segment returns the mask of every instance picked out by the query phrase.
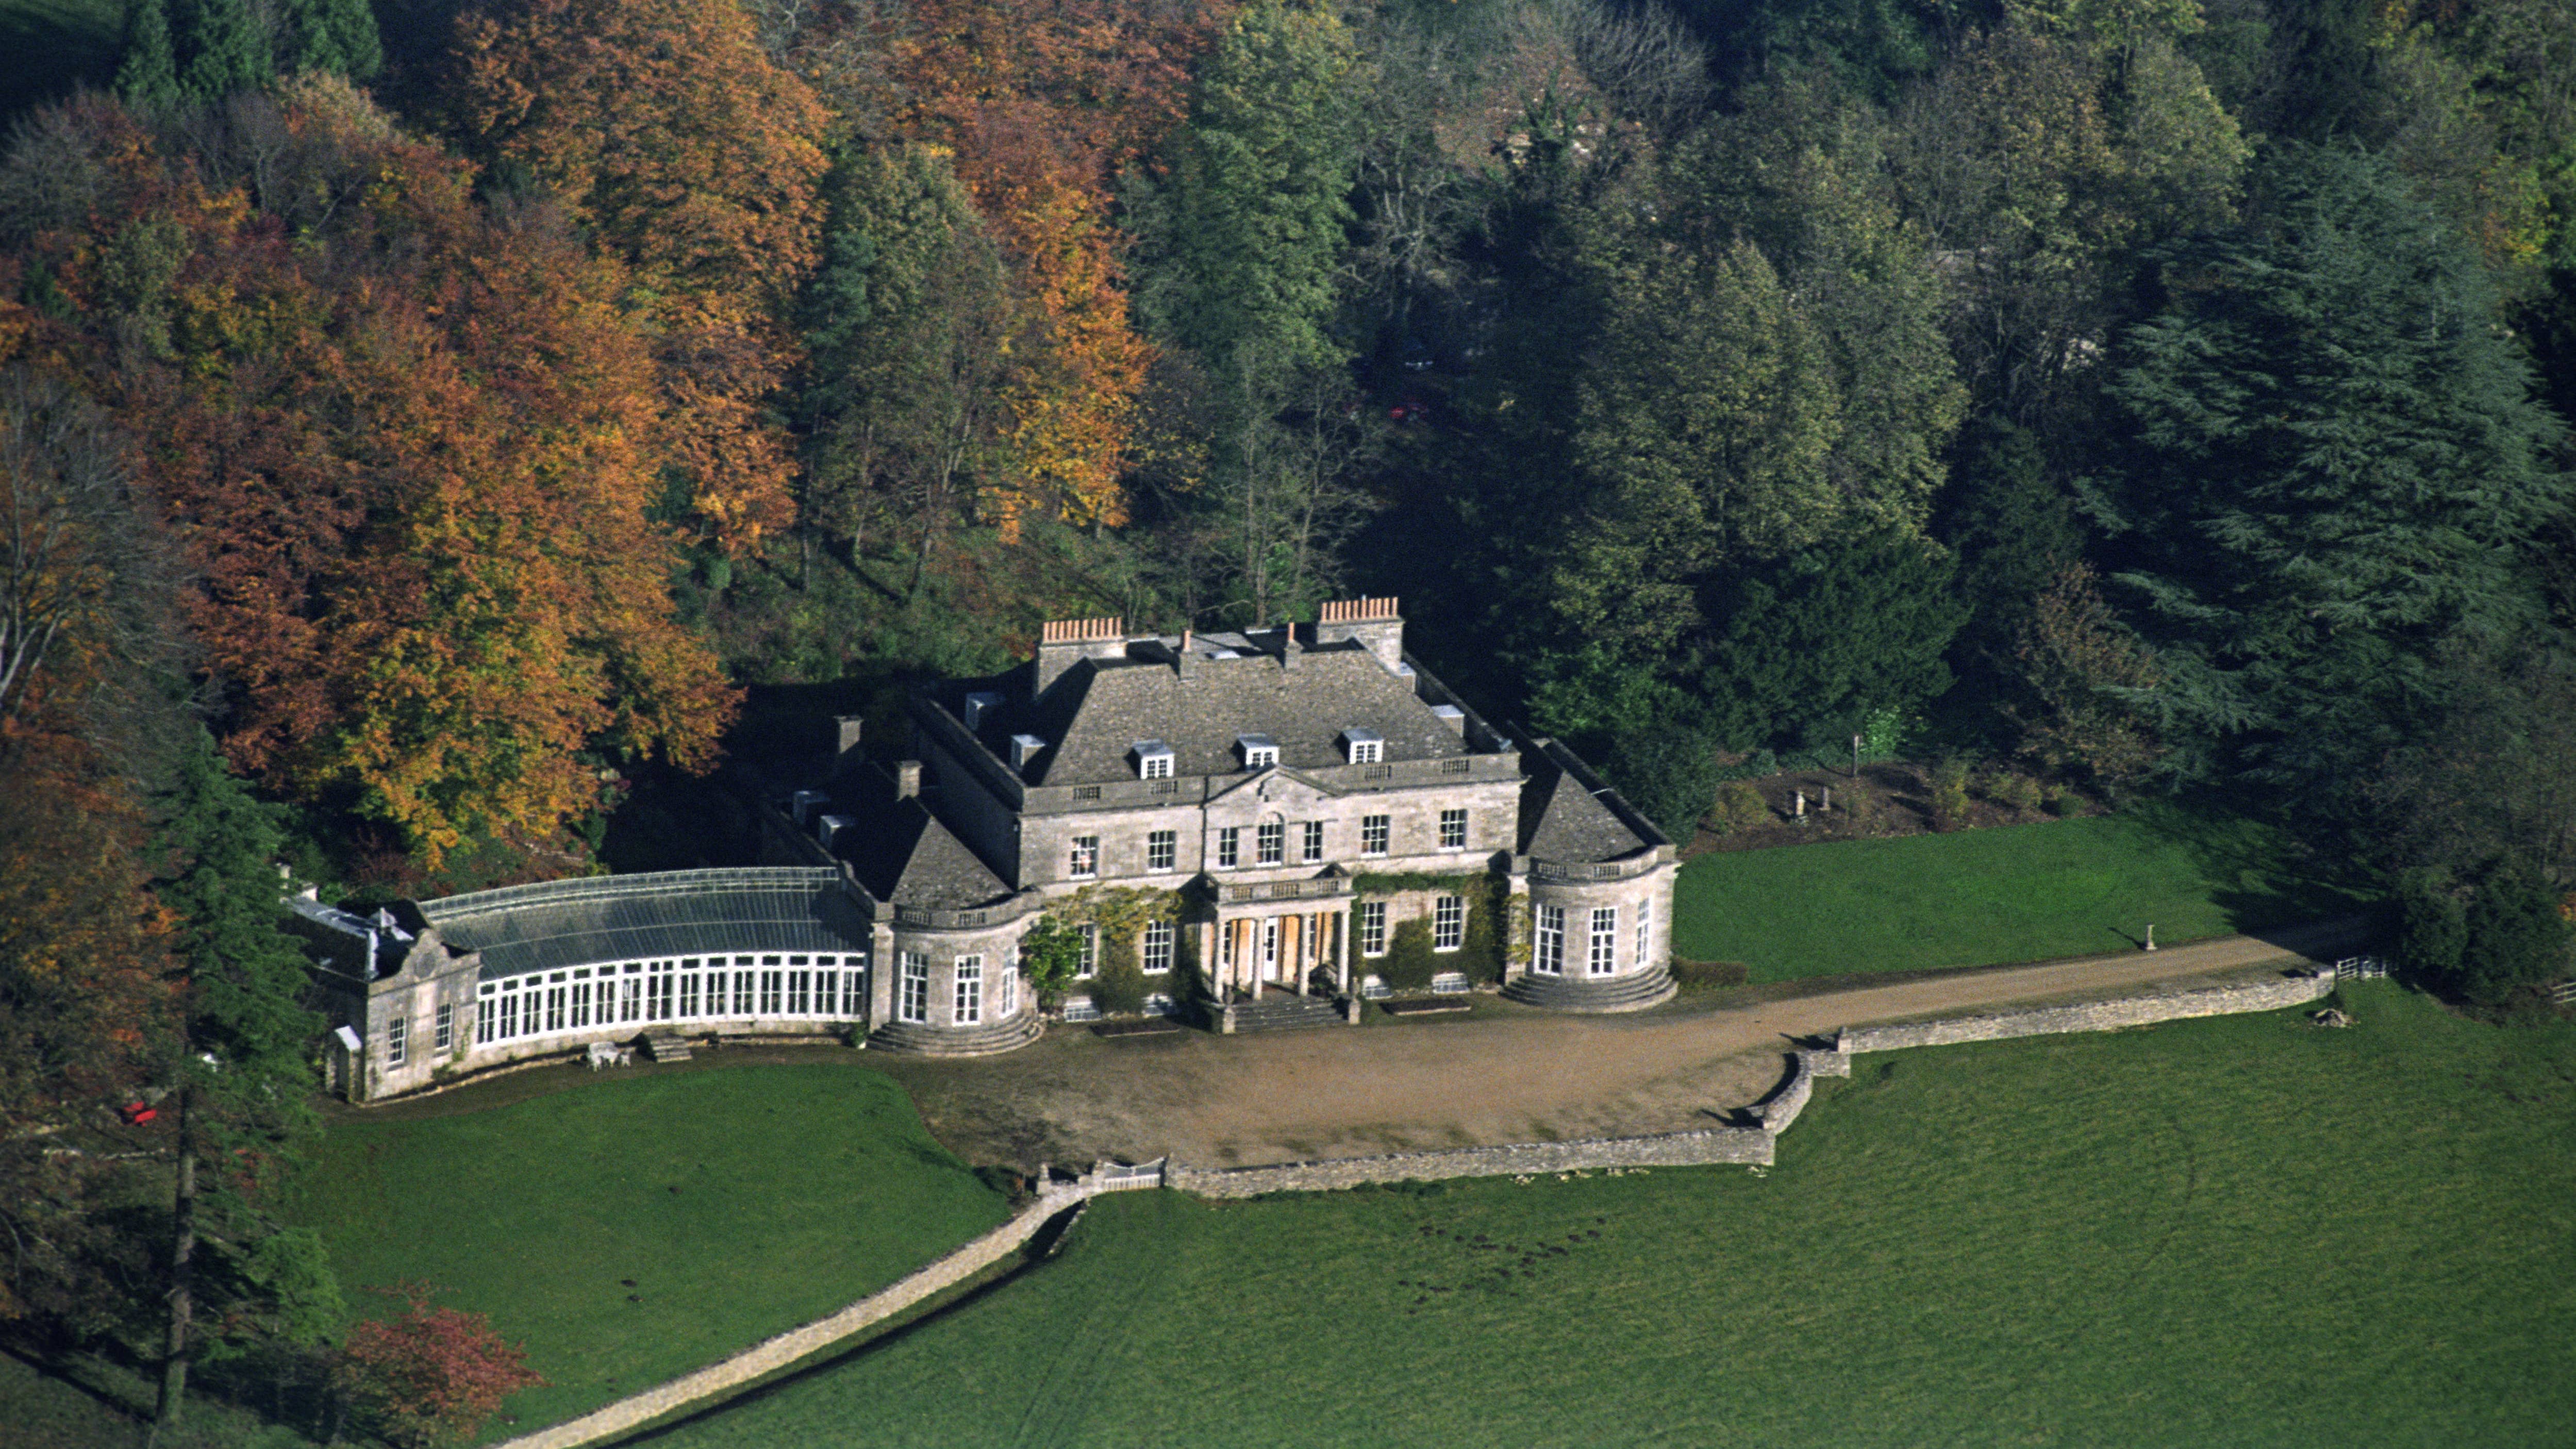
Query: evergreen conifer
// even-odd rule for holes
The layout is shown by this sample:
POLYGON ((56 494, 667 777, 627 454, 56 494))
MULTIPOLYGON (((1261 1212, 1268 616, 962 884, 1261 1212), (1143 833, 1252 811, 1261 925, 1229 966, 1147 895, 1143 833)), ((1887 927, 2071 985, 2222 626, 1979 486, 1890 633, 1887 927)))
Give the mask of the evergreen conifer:
POLYGON ((266 83, 275 75, 274 59, 267 36, 244 0, 193 0, 186 17, 183 51, 189 56, 182 74, 182 87, 189 97, 210 103, 266 83))
POLYGON ((176 58, 164 0, 136 0, 128 18, 127 36, 112 89, 129 107, 154 112, 172 105, 182 98, 176 58))

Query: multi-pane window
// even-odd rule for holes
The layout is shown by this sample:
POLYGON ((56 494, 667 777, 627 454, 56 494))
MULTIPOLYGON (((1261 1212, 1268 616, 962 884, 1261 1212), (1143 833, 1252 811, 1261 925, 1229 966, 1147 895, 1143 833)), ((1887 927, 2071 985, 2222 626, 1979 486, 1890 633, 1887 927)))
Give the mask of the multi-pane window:
POLYGON ((1302 860, 1311 863, 1324 860, 1325 840, 1325 827, 1322 821, 1309 821, 1302 824, 1302 860))
POLYGON ((497 985, 487 983, 479 987, 477 1009, 475 1016, 477 1045, 488 1044, 496 1039, 497 1017, 497 985))
POLYGON ((1385 955, 1387 950, 1387 903, 1380 901, 1360 902, 1357 907, 1359 944, 1362 956, 1373 957, 1385 955))
POLYGON ((1079 943, 1075 975, 1079 979, 1090 979, 1096 976, 1098 964, 1098 926, 1094 924, 1078 926, 1076 932, 1079 943))
POLYGON ((1168 872, 1176 869, 1176 832, 1171 830, 1150 831, 1147 840, 1147 869, 1152 872, 1168 872))
POLYGON ((408 1019, 402 1016, 395 1016, 388 1021, 386 1031, 386 1067, 398 1068, 406 1065, 407 1057, 408 1019))
POLYGON ((1435 898, 1433 908, 1433 950, 1438 951, 1450 951, 1459 949, 1463 943, 1464 911, 1464 897, 1444 894, 1435 898))
POLYGON ((1142 951, 1142 971, 1149 974, 1167 973, 1173 965, 1176 931, 1174 924, 1167 921, 1157 921, 1147 925, 1143 934, 1142 951))
POLYGON ((1218 831, 1217 865, 1221 868, 1234 868, 1240 864, 1240 827, 1224 827, 1218 831))
POLYGON ((1361 855, 1366 856, 1383 856, 1389 853, 1390 817, 1386 815, 1369 815, 1362 818, 1361 827, 1361 855))
POLYGON ((1616 969, 1616 929, 1617 913, 1615 907, 1602 907, 1591 910, 1588 938, 1587 973, 1596 976, 1612 974, 1616 969))
POLYGON ((1286 823, 1278 821, 1262 822, 1257 828, 1257 863, 1263 865, 1276 865, 1283 862, 1286 823))
POLYGON ((1074 877, 1089 877, 1097 874, 1099 867, 1099 836, 1079 836, 1072 839, 1069 866, 1069 874, 1074 877))
POLYGON ((1463 808, 1441 810, 1439 825, 1439 844, 1442 849, 1464 849, 1467 844, 1467 822, 1468 812, 1463 808))
POLYGON ((1007 1019, 1017 1013, 1019 976, 1015 964, 1005 968, 996 984, 995 1005, 997 1017, 1007 1019))
MULTIPOLYGON (((775 1016, 781 1014, 783 1007, 782 998, 783 974, 780 970, 771 969, 760 972, 761 988, 759 1014, 763 1016, 775 1016)), ((773 963, 777 958, 771 957, 763 959, 773 963)))
POLYGON ((1353 736, 1349 741, 1349 762, 1355 764, 1375 764, 1381 762, 1382 742, 1378 739, 1353 736))
POLYGON ((1634 966, 1641 969, 1647 965, 1650 949, 1650 925, 1651 901, 1642 900, 1637 903, 1634 913, 1634 966))
POLYGON ((1172 779, 1174 758, 1170 753, 1147 753, 1139 755, 1139 771, 1141 779, 1149 780, 1172 779))
POLYGON ((1561 975, 1563 970, 1565 924, 1564 909, 1560 906, 1541 904, 1534 909, 1534 947, 1533 970, 1541 974, 1561 975))
POLYGON ((929 992, 929 966, 927 957, 920 953, 907 951, 900 953, 899 995, 897 1005, 897 1020, 908 1023, 923 1023, 927 1021, 927 1004, 929 992))
POLYGON ((454 1005, 442 1002, 437 1006, 435 1015, 434 1050, 442 1054, 451 1050, 454 1044, 454 1005))
POLYGON ((683 961, 678 994, 677 1017, 684 1019, 695 1018, 701 1014, 700 1002, 701 962, 694 958, 683 961))
POLYGON ((953 1023, 961 1026, 979 1024, 982 1015, 983 961, 980 955, 958 957, 954 970, 953 1023))

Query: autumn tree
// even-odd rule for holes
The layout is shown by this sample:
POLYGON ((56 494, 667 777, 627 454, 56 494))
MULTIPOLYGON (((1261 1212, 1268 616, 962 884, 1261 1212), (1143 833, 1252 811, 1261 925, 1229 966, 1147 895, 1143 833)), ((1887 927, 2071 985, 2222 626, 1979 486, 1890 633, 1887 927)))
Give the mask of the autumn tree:
POLYGON ((1190 12, 1081 0, 1036 9, 999 0, 930 0, 915 7, 892 50, 893 74, 911 99, 894 120, 904 135, 948 148, 957 174, 1012 266, 1019 303, 1012 337, 1013 371, 1003 389, 1018 477, 981 500, 983 514, 1006 529, 1030 509, 1082 524, 1116 524, 1127 516, 1118 483, 1152 354, 1133 326, 1111 188, 1121 170, 1158 140, 1184 113, 1189 61, 1232 8, 1221 4, 1190 12))
POLYGON ((665 441, 650 350, 621 304, 631 285, 621 266, 593 259, 545 207, 520 204, 489 213, 473 197, 469 168, 398 132, 341 83, 314 79, 238 105, 297 144, 260 151, 236 180, 222 152, 163 155, 119 117, 104 118, 81 161, 107 175, 86 226, 45 233, 33 252, 68 279, 79 325, 58 341, 88 352, 119 416, 138 435, 146 488, 167 506, 202 575, 191 610, 207 667, 221 684, 225 753, 272 788, 386 821, 430 864, 472 834, 524 837, 591 807, 600 785, 590 748, 707 764, 732 700, 711 659, 674 621, 666 584, 676 541, 647 515, 661 496, 665 441), (132 267, 83 266, 140 237, 132 267), (126 346, 139 335, 165 338, 166 357, 126 346))
POLYGON ((389 1437, 402 1445, 421 1446, 470 1440, 509 1395, 548 1382, 525 1366, 525 1353, 492 1331, 487 1315, 431 1306, 436 1289, 423 1283, 403 1283, 392 1289, 369 1290, 403 1300, 404 1312, 390 1319, 365 1319, 350 1327, 335 1376, 342 1391, 379 1420, 389 1437))
POLYGON ((762 52, 747 14, 730 0, 525 0, 467 13, 458 23, 452 90, 455 123, 470 150, 555 199, 632 273, 628 299, 655 333, 668 465, 680 475, 700 534, 728 548, 750 545, 792 519, 788 442, 763 414, 796 361, 792 335, 781 323, 819 254, 825 111, 808 86, 762 52))

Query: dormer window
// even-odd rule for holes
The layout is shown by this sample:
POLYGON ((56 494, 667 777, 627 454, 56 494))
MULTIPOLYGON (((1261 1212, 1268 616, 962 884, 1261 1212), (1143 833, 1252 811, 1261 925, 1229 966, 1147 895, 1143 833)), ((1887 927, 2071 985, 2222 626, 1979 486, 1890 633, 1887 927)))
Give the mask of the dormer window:
POLYGON ((1157 739, 1136 742, 1133 752, 1137 765, 1138 778, 1144 780, 1160 780, 1173 778, 1174 772, 1174 753, 1169 746, 1157 739))
POLYGON ((1244 769, 1253 770, 1273 768, 1278 764, 1279 752, 1276 742, 1266 735, 1243 735, 1238 737, 1237 745, 1244 769))
POLYGON ((1000 693, 984 691, 970 692, 965 696, 963 722, 968 731, 979 733, 986 722, 1005 705, 1005 697, 1000 693))
POLYGON ((1383 738, 1375 731, 1354 728, 1344 731, 1342 736, 1345 747, 1347 764, 1378 764, 1383 760, 1383 738))
POLYGON ((1045 749, 1047 743, 1043 738, 1027 734, 1014 734, 1010 742, 1010 759, 1013 770, 1024 772, 1039 753, 1045 749))

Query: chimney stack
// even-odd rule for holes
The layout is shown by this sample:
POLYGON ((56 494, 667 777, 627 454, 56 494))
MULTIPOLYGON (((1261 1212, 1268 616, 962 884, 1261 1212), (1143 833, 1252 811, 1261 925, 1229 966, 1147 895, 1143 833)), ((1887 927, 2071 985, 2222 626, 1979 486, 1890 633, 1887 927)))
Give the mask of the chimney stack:
POLYGON ((919 760, 903 760, 895 765, 895 793, 898 800, 918 797, 921 788, 922 764, 919 760))
POLYGON ((1037 649, 1033 698, 1042 697, 1062 674, 1082 658, 1119 658, 1125 655, 1126 643, 1123 618, 1111 617, 1050 621, 1043 623, 1037 649))
POLYGON ((1391 673, 1397 670, 1403 658, 1403 624, 1395 597, 1332 601, 1324 602, 1314 636, 1318 648, 1355 640, 1370 650, 1391 673))

